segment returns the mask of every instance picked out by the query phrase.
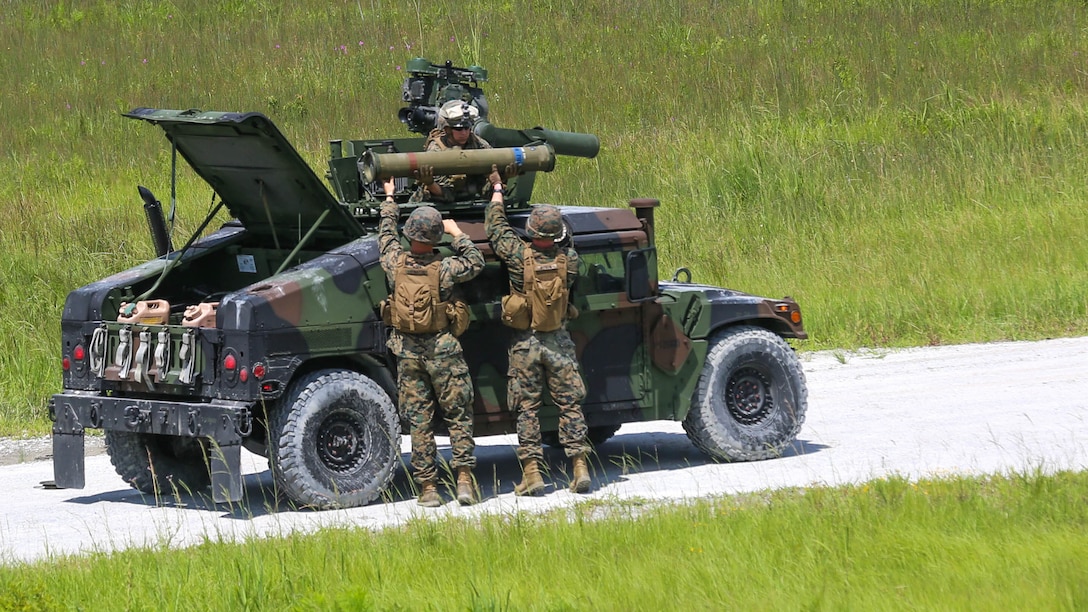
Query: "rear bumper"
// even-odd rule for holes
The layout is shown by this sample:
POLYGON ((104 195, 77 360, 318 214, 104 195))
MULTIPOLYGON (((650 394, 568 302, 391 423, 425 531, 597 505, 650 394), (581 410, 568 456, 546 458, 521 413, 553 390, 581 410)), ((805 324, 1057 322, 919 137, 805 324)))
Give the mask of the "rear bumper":
POLYGON ((216 450, 210 456, 213 496, 216 502, 236 501, 241 498, 240 452, 242 439, 252 432, 251 403, 219 400, 206 403, 104 396, 95 392, 70 391, 52 396, 54 480, 57 488, 83 488, 85 484, 85 454, 84 433, 87 428, 156 435, 209 438, 216 450))

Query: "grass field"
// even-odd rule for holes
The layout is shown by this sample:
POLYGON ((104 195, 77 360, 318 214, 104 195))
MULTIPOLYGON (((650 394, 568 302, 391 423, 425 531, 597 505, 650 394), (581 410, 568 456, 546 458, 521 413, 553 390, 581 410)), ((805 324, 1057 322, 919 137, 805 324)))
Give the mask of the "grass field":
MULTIPOLYGON (((493 122, 514 127, 542 126, 599 134, 603 149, 597 160, 566 159, 536 186, 540 201, 620 206, 636 195, 661 198, 659 233, 662 275, 686 265, 699 281, 800 300, 812 339, 799 349, 921 345, 1088 334, 1088 184, 1083 179, 1088 136, 1085 10, 1083 2, 888 0, 769 2, 603 2, 461 3, 193 1, 151 2, 124 8, 101 2, 38 2, 13 0, 1 15, 0 143, 0 307, 0 435, 26 435, 46 432, 45 400, 60 387, 57 321, 70 289, 144 260, 153 252, 135 187, 141 183, 168 200, 170 151, 160 130, 119 116, 137 106, 266 112, 321 174, 329 138, 408 133, 396 120, 404 62, 414 55, 488 67, 493 122)), ((211 200, 210 190, 185 171, 178 193, 178 233, 194 230, 211 200)))
POLYGON ((478 520, 420 520, 389 530, 343 529, 237 544, 213 540, 185 550, 147 549, 0 568, 0 610, 186 610, 215 608, 235 610, 723 610, 1080 610, 1088 606, 1088 474, 1032 472, 976 479, 961 478, 914 482, 892 478, 852 487, 768 492, 664 507, 645 502, 587 503, 556 514, 491 516, 478 520))
MULTIPOLYGON (((508 127, 542 126, 598 134, 603 150, 596 160, 566 159, 536 186, 537 199, 554 203, 623 206, 631 197, 658 197, 660 269, 688 266, 696 280, 771 296, 790 294, 802 304, 811 338, 799 350, 937 344, 1088 334, 1088 188, 1084 168, 1088 143, 1088 8, 1081 0, 961 0, 635 1, 434 2, 216 0, 131 3, 10 0, 0 13, 0 346, 0 436, 48 433, 46 398, 60 388, 59 319, 69 290, 147 259, 153 251, 135 189, 141 183, 167 200, 171 156, 160 130, 119 116, 137 106, 264 112, 270 116, 321 175, 330 138, 407 134, 396 119, 404 63, 413 56, 486 66, 493 122, 508 127)), ((213 541, 187 551, 143 550, 0 569, 0 609, 171 610, 215 607, 242 610, 474 609, 819 609, 1078 610, 1088 608, 1088 476, 1016 474, 979 480, 879 481, 857 488, 773 492, 662 509, 648 504, 584 504, 563 515, 498 517, 480 522, 421 522, 381 533, 350 529, 239 545, 213 541)), ((178 233, 194 230, 212 198, 208 188, 183 171, 178 194, 178 233)))

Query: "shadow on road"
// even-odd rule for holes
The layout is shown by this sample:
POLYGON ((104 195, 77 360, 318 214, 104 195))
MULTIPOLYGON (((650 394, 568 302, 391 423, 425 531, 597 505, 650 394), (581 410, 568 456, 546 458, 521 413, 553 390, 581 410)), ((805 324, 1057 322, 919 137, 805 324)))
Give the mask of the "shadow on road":
MULTIPOLYGON (((718 462, 696 449, 684 433, 646 432, 617 435, 599 445, 589 462, 594 491, 625 479, 628 474, 684 469, 718 462)), ((234 503, 214 504, 208 491, 193 493, 183 491, 157 497, 131 489, 119 490, 68 499, 68 503, 91 504, 104 502, 138 504, 150 507, 168 507, 205 510, 224 514, 227 518, 250 519, 276 513, 313 511, 279 498, 270 470, 243 476, 243 500, 234 503)), ((479 444, 476 449, 477 464, 474 471, 483 500, 511 493, 522 475, 513 444, 479 444)), ((400 462, 388 487, 374 504, 403 502, 415 499, 419 489, 410 476, 410 454, 402 453, 400 462)), ((546 495, 567 487, 571 478, 571 466, 562 449, 544 446, 546 495)), ((440 493, 447 502, 455 498, 449 446, 439 445, 440 493)), ((807 455, 822 451, 826 446, 798 439, 782 454, 783 458, 807 455)))

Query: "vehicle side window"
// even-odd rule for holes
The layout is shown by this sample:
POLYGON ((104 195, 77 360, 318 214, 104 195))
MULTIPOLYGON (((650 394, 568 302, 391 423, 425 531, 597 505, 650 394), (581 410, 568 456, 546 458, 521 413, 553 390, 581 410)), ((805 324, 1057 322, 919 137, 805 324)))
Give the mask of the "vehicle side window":
POLYGON ((579 280, 576 286, 576 292, 582 294, 620 293, 624 291, 624 266, 622 254, 617 252, 587 253, 579 252, 580 260, 579 280))
POLYGON ((500 302, 501 298, 509 292, 508 274, 504 265, 497 262, 488 262, 477 277, 459 286, 464 300, 471 304, 496 304, 500 302))

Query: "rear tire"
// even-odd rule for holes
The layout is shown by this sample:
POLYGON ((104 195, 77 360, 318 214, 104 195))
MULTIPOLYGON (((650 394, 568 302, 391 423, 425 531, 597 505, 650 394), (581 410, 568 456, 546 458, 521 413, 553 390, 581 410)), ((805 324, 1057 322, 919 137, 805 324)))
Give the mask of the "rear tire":
POLYGON ((116 472, 135 489, 151 495, 174 495, 178 493, 193 493, 207 488, 210 483, 209 458, 209 441, 205 438, 192 438, 107 430, 105 434, 105 447, 116 472))
POLYGON ((705 364, 692 399, 690 410, 683 422, 684 429, 695 446, 712 457, 727 461, 751 461, 778 457, 795 439, 801 428, 807 408, 807 388, 802 368, 793 349, 780 337, 765 329, 751 326, 739 326, 720 331, 712 337, 705 364))
POLYGON ((310 373, 293 383, 284 401, 274 415, 269 447, 273 476, 278 489, 288 498, 301 506, 324 509, 362 506, 376 499, 392 478, 400 452, 400 431, 396 409, 387 392, 374 381, 357 372, 338 370, 321 370, 310 373))

